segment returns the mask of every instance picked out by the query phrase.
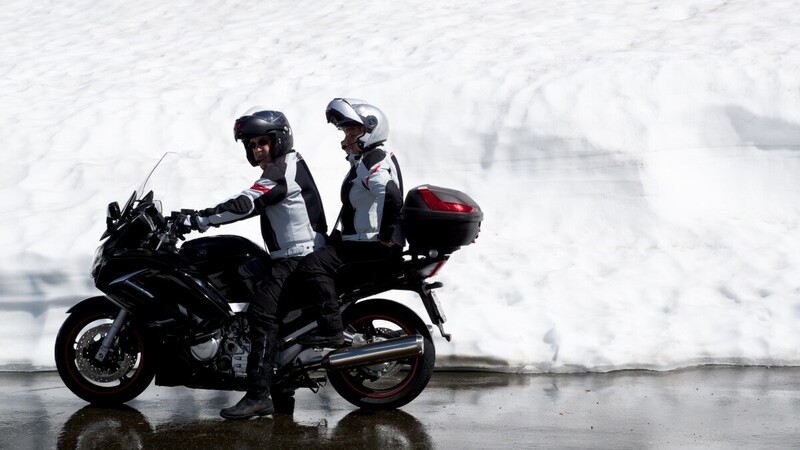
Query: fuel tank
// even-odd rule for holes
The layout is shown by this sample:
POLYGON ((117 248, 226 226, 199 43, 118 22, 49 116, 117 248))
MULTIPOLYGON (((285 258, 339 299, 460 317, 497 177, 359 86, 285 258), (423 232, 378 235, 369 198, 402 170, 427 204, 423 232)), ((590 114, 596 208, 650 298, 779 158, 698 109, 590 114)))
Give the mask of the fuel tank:
POLYGON ((260 247, 251 241, 240 236, 228 235, 220 235, 200 238, 188 241, 181 246, 179 253, 193 263, 192 264, 229 303, 249 302, 253 297, 257 284, 269 274, 270 262, 269 255, 260 247))

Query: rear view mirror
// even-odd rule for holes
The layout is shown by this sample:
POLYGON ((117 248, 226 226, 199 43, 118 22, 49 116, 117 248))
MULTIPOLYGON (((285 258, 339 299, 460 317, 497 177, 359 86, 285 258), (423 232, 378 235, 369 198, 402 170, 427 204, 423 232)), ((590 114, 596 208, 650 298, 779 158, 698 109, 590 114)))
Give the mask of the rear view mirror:
POLYGON ((117 202, 113 202, 108 205, 107 214, 107 220, 109 219, 113 220, 117 220, 121 217, 121 213, 120 208, 117 202))
POLYGON ((113 202, 108 205, 107 211, 106 226, 107 226, 106 230, 101 237, 101 240, 109 236, 115 224, 121 217, 121 213, 120 208, 117 202, 113 202))
POLYGON ((107 230, 110 230, 113 226, 121 217, 121 213, 120 208, 117 202, 113 202, 108 205, 106 222, 107 226, 107 230))

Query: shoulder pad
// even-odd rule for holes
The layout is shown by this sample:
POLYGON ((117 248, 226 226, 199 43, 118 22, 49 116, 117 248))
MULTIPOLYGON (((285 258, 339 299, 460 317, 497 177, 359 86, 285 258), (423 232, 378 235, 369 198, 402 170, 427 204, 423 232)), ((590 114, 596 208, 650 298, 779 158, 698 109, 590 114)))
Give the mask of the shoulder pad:
POLYGON ((386 158, 386 152, 380 149, 373 149, 362 155, 361 161, 367 168, 371 168, 382 161, 386 158))
POLYGON ((261 177, 274 181, 277 181, 281 179, 285 178, 286 168, 286 164, 285 159, 286 158, 282 157, 277 160, 267 165, 263 172, 261 177))

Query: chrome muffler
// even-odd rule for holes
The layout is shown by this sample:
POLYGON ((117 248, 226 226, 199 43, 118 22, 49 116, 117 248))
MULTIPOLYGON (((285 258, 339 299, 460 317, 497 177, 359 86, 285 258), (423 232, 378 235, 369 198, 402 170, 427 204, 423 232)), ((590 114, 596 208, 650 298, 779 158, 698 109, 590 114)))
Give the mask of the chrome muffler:
POLYGON ((318 363, 323 369, 343 369, 381 363, 409 357, 414 357, 422 355, 424 351, 424 338, 419 335, 414 335, 367 344, 357 347, 350 347, 337 350, 328 354, 318 363))
POLYGON ((409 357, 414 357, 422 355, 424 351, 424 339, 418 335, 398 338, 367 344, 359 347, 354 347, 337 350, 327 355, 321 362, 322 367, 326 369, 341 369, 381 363, 409 357))

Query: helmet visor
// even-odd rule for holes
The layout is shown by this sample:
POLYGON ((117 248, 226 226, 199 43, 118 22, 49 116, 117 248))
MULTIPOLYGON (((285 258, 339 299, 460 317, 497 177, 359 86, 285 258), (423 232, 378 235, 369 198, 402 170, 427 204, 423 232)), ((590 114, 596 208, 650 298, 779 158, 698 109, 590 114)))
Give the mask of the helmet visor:
POLYGON ((246 116, 237 120, 234 126, 234 134, 235 140, 246 140, 252 137, 265 135, 270 129, 270 123, 258 116, 246 116))
POLYGON ((363 126, 362 120, 350 104, 345 99, 335 99, 329 103, 326 112, 326 118, 328 122, 333 124, 338 128, 350 126, 363 126))

